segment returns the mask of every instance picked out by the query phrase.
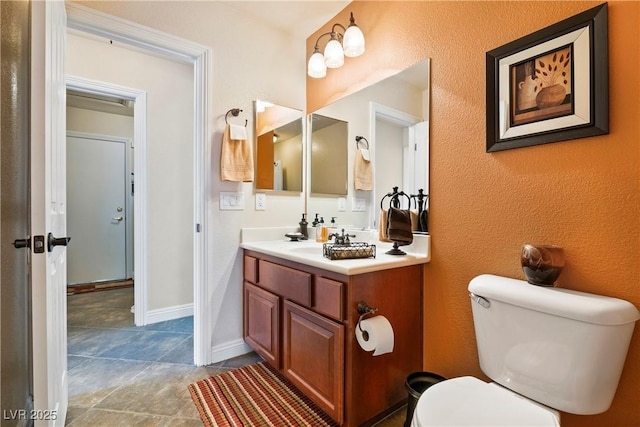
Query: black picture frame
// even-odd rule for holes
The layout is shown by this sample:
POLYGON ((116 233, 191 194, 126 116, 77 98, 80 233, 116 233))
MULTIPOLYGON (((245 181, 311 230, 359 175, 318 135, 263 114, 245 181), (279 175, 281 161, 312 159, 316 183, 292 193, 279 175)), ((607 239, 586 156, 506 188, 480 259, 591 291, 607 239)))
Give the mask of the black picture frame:
POLYGON ((609 133, 608 44, 608 4, 604 3, 586 11, 492 50, 486 53, 486 125, 487 129, 486 152, 492 152, 587 137, 609 133))

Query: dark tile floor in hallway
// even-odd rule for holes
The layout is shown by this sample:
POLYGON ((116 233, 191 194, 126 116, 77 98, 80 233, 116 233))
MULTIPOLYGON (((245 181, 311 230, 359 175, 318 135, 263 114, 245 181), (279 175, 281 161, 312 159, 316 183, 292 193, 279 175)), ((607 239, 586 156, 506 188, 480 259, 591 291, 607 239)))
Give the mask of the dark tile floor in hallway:
MULTIPOLYGON (((136 328, 131 310, 133 303, 133 288, 120 289, 72 295, 68 296, 68 348, 69 404, 66 425, 74 427, 127 426, 203 426, 187 389, 188 384, 215 374, 261 360, 256 354, 251 354, 202 367, 193 366, 193 316, 136 328)), ((401 409, 376 427, 401 427, 404 421, 404 413, 401 409)))

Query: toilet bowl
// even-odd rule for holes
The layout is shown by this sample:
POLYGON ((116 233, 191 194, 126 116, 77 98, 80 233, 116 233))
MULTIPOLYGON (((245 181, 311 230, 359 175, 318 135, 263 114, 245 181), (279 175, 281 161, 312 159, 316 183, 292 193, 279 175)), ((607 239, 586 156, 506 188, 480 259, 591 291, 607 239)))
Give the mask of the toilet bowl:
POLYGON ((640 317, 640 313, 629 301, 565 289, 534 286, 525 281, 490 275, 481 275, 470 281, 469 288, 480 367, 493 382, 489 383, 470 376, 459 377, 437 383, 424 391, 418 400, 411 423, 411 427, 444 426, 560 426, 560 411, 583 415, 591 415, 606 411, 610 406, 617 388, 635 324, 640 317))
POLYGON ((423 393, 418 401, 410 427, 447 426, 528 426, 548 427, 561 425, 558 411, 539 404, 523 397, 495 383, 487 383, 474 377, 467 376, 452 379, 438 383, 432 386, 423 393))

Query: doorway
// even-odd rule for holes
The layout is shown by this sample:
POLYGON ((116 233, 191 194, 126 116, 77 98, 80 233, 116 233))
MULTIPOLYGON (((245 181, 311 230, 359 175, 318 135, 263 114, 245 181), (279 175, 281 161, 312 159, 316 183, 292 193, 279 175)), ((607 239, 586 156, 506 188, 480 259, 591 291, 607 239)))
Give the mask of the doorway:
MULTIPOLYGON (((376 183, 374 187, 374 200, 380 200, 386 192, 392 191, 392 187, 403 185, 399 189, 411 194, 417 193, 418 189, 423 189, 424 193, 428 195, 429 187, 428 171, 429 165, 429 123, 420 118, 393 108, 372 102, 370 106, 370 132, 374 162, 374 174, 376 178, 376 183), (388 143, 393 142, 393 146, 388 143)), ((371 219, 372 224, 377 228, 379 219, 374 215, 371 219)))
MULTIPOLYGON (((67 33, 76 32, 108 38, 118 43, 125 44, 152 55, 190 64, 193 77, 192 85, 187 91, 194 95, 193 112, 194 147, 192 169, 194 179, 192 219, 186 223, 190 225, 188 236, 192 239, 193 261, 193 303, 191 308, 194 318, 194 365, 205 365, 212 361, 211 345, 211 325, 206 320, 208 311, 207 287, 209 272, 206 258, 208 224, 205 206, 205 184, 210 173, 210 166, 207 162, 210 156, 210 147, 206 143, 210 134, 210 126, 208 118, 208 101, 209 73, 211 52, 209 48, 123 20, 71 3, 66 3, 67 33)), ((134 239, 134 261, 135 279, 138 285, 143 280, 148 280, 147 265, 137 263, 144 258, 143 253, 151 247, 163 248, 162 242, 147 244, 147 225, 145 221, 148 207, 141 191, 136 191, 134 221, 137 226, 134 239)), ((135 186, 140 189, 149 185, 139 166, 147 165, 146 150, 140 144, 146 144, 148 128, 146 122, 135 125, 135 186)), ((147 105, 147 93, 128 92, 135 100, 135 121, 144 120, 144 115, 138 113, 137 109, 147 105)), ((148 296, 139 290, 136 286, 135 307, 146 306, 148 296)), ((136 308, 136 324, 145 324, 146 320, 136 308)), ((97 63, 104 63, 103 57, 97 63)))
POLYGON ((74 243, 68 247, 68 272, 67 281, 69 293, 113 286, 133 280, 133 211, 134 175, 132 161, 133 155, 134 111, 133 101, 121 98, 67 90, 67 175, 68 231, 74 238, 74 243))

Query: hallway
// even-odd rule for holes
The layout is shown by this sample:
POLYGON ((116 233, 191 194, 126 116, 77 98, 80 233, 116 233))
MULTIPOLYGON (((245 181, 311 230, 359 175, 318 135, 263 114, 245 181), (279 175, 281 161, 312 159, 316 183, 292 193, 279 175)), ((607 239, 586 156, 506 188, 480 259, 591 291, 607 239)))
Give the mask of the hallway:
POLYGON ((253 354, 203 367, 193 366, 193 316, 135 328, 131 309, 133 302, 133 287, 97 292, 84 293, 68 296, 68 341, 69 407, 66 424, 73 427, 90 426, 128 426, 132 425, 165 426, 202 426, 201 421, 187 389, 188 384, 216 373, 261 360, 253 354))

